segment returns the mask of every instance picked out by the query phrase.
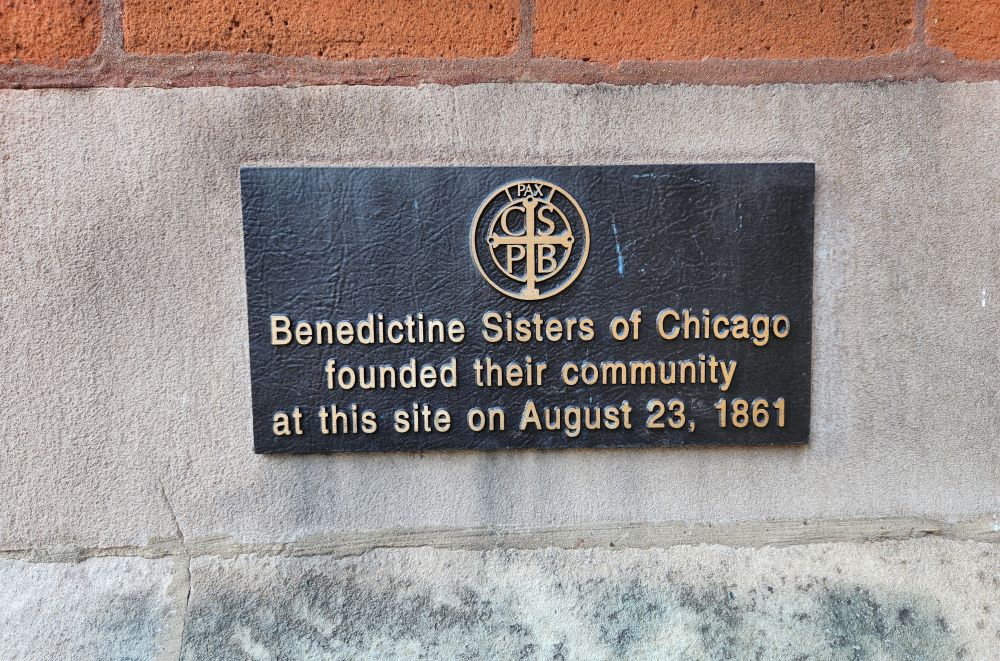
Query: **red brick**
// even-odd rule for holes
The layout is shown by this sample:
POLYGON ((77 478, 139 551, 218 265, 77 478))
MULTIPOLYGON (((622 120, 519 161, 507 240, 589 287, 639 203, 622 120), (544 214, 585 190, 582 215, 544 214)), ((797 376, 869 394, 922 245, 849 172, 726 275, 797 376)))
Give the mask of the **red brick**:
POLYGON ((81 58, 93 53, 99 44, 101 31, 100 4, 98 0, 0 0, 0 62, 8 64, 13 62, 44 64, 59 64, 73 58, 81 58))
POLYGON ((885 54, 908 47, 913 37, 913 1, 909 0, 675 0, 668 2, 651 0, 535 0, 534 51, 537 56, 592 60, 611 63, 626 60, 690 60, 708 57, 737 59, 750 58, 776 59, 855 58, 885 54))
POLYGON ((1000 60, 1000 0, 930 0, 927 7, 926 30, 929 44, 951 50, 959 59, 976 60, 1000 60))
POLYGON ((443 0, 353 0, 124 0, 124 33, 126 50, 141 53, 191 53, 205 51, 247 52, 291 56, 317 56, 335 59, 361 59, 402 57, 465 58, 508 55, 516 47, 520 25, 520 0, 465 1, 443 0))

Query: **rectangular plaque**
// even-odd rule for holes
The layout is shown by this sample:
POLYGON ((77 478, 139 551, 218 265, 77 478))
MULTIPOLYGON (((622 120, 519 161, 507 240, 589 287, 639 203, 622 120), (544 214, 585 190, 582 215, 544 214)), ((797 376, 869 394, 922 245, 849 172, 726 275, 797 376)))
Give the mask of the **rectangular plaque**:
POLYGON ((241 171, 255 452, 263 453, 780 444, 806 443, 809 435, 814 165, 803 163, 538 167, 246 168, 241 171))

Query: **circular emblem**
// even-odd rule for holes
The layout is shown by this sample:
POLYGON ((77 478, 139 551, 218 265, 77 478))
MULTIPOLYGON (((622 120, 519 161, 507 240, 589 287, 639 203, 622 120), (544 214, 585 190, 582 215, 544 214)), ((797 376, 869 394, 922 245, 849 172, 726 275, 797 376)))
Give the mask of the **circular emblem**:
POLYGON ((522 300, 540 300, 557 294, 573 283, 582 271, 589 252, 589 227, 583 210, 571 195, 556 185, 540 180, 521 180, 503 186, 489 195, 479 208, 473 220, 470 236, 472 258, 479 272, 490 285, 505 295, 522 300))

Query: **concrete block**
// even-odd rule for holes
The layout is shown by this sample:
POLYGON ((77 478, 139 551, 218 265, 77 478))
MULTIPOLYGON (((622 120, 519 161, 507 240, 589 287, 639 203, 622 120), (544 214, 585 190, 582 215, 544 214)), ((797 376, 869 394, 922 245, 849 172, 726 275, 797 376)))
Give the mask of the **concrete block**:
POLYGON ((190 661, 209 658, 436 659, 675 659, 684 661, 730 659, 847 661, 861 659, 993 659, 1000 642, 1000 559, 996 545, 968 542, 920 541, 871 544, 829 544, 783 549, 733 549, 715 546, 677 547, 667 550, 603 550, 469 551, 422 549, 377 550, 345 559, 272 557, 198 558, 192 564, 191 598, 181 657, 190 661))
POLYGON ((143 546, 162 538, 192 541, 221 537, 249 543, 268 543, 365 531, 496 529, 883 518, 994 522, 1000 509, 1000 363, 996 360, 1000 337, 1000 235, 997 231, 996 191, 1000 189, 1000 84, 911 84, 731 87, 507 85, 383 87, 38 90, 0 92, 0 237, 0 286, 4 459, 0 464, 0 543, 5 549, 71 544, 87 547, 143 546), (805 448, 520 452, 284 457, 252 455, 238 167, 247 164, 548 164, 814 160, 817 166, 812 442, 805 448))
POLYGON ((172 561, 106 557, 92 559, 79 563, 33 563, 22 560, 0 561, 0 657, 11 660, 62 659, 144 660, 157 658, 172 650, 170 634, 179 635, 179 630, 171 627, 175 615, 179 615, 171 588, 173 578, 172 561))

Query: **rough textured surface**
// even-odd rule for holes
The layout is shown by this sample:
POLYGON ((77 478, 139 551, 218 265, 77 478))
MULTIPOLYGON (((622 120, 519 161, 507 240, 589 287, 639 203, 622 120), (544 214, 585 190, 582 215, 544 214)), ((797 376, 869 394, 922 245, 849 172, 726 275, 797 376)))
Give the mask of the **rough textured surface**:
POLYGON ((0 657, 7 659, 102 659, 107 660, 152 659, 167 648, 167 635, 171 630, 168 621, 174 613, 174 603, 168 590, 171 580, 171 560, 154 561, 135 558, 95 558, 79 564, 34 564, 23 561, 0 561, 0 657))
POLYGON ((824 57, 863 57, 901 50, 912 42, 914 23, 913 0, 858 0, 790 2, 782 0, 723 2, 692 0, 665 3, 654 0, 626 0, 622 2, 591 2, 587 0, 543 0, 535 3, 534 34, 535 55, 600 61, 701 59, 705 57, 806 59, 824 57))
POLYGON ((3 460, 0 464, 0 547, 11 548, 65 544, 89 546, 142 545, 155 538, 229 535, 253 543, 349 532, 478 527, 508 530, 568 525, 923 516, 951 521, 996 516, 1000 507, 1000 364, 995 360, 1000 342, 1000 235, 996 231, 996 196, 1000 186, 1000 84, 628 88, 514 85, 456 87, 44 91, 0 93, 0 237, 0 318, 3 460), (816 161, 817 171, 812 445, 804 448, 455 453, 278 458, 252 455, 238 166, 249 163, 437 163, 460 164, 758 161, 816 161))
POLYGON ((1 0, 0 5, 0 63, 26 62, 58 65, 72 58, 81 58, 93 52, 98 45, 101 31, 100 16, 100 2, 96 0, 1 0))
MULTIPOLYGON (((770 0, 718 2, 628 0, 602 3, 573 0, 381 2, 299 2, 108 0, 101 5, 102 39, 94 54, 67 62, 0 58, 0 88, 260 86, 354 84, 396 85, 525 82, 644 84, 662 83, 751 85, 787 82, 822 83, 853 81, 975 81, 1000 79, 996 34, 997 0, 838 0, 770 0)), ((42 50, 62 43, 50 38, 66 7, 89 7, 94 21, 85 24, 97 31, 96 4, 66 4, 64 0, 34 3, 13 1, 14 10, 0 10, 0 24, 16 25, 32 36, 32 45, 42 50)), ((21 43, 8 36, 8 50, 21 43)))
POLYGON ((736 550, 709 546, 647 551, 445 551, 424 549, 375 551, 341 561, 324 558, 201 558, 193 561, 190 608, 181 658, 466 659, 730 659, 848 661, 867 659, 926 661, 993 658, 1000 641, 1000 557, 996 545, 938 542, 866 545, 821 545, 788 549, 736 550))
POLYGON ((447 0, 414 3, 403 0, 366 0, 362 2, 311 0, 304 2, 289 0, 263 3, 246 0, 227 2, 216 0, 180 0, 166 4, 160 0, 124 0, 124 30, 126 50, 144 53, 188 53, 200 51, 223 51, 315 56, 344 59, 382 57, 488 57, 508 54, 516 44, 519 31, 520 3, 516 0, 502 0, 462 2, 447 0))
POLYGON ((926 29, 929 43, 953 51, 958 58, 977 60, 994 60, 1000 58, 1000 0, 929 0, 927 7, 926 29))

